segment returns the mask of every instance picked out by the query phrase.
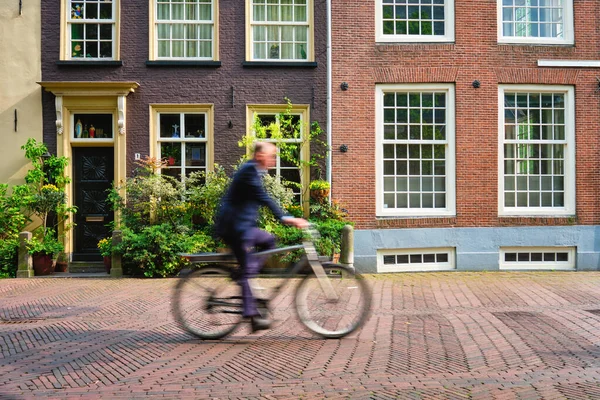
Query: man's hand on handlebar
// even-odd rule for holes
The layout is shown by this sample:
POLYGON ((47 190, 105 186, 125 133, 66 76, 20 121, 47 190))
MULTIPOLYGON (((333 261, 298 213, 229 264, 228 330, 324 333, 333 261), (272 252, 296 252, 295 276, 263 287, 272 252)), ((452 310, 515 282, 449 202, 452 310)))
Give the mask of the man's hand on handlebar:
POLYGON ((309 222, 306 220, 302 218, 284 218, 282 222, 286 224, 287 225, 291 225, 301 229, 305 229, 309 226, 309 222))

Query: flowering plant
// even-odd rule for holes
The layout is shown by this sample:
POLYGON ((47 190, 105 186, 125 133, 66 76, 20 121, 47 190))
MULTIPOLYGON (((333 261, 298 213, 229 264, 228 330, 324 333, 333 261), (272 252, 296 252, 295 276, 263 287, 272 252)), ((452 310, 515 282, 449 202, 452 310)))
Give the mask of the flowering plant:
POLYGON ((98 242, 97 246, 100 251, 100 254, 104 257, 110 257, 112 254, 112 242, 111 238, 103 238, 98 242))

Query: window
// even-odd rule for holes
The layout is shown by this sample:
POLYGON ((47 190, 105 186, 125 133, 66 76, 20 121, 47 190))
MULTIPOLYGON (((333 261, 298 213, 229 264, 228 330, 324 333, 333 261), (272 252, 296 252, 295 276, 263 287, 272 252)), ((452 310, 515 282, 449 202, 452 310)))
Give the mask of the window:
POLYGON ((500 87, 500 101, 502 105, 499 116, 501 137, 500 160, 500 215, 572 215, 575 209, 574 154, 574 109, 573 88, 557 87, 524 87, 507 85, 500 87))
POLYGON ((94 139, 94 141, 101 141, 105 138, 112 142, 113 136, 113 115, 106 113, 74 113, 72 116, 71 126, 73 127, 72 132, 72 139, 94 139))
POLYGON ((455 214, 454 161, 454 88, 450 85, 378 85, 377 93, 377 216, 426 216, 451 215, 455 214))
POLYGON ((504 43, 554 44, 573 44, 573 0, 498 0, 498 16, 499 42, 504 43))
POLYGON ((377 272, 394 272, 417 271, 430 271, 451 270, 455 269, 455 252, 453 248, 430 248, 428 249, 392 249, 378 250, 377 255, 378 265, 377 272))
POLYGON ((156 144, 156 149, 153 155, 166 162, 166 166, 160 172, 182 180, 192 172, 204 172, 212 168, 212 106, 164 106, 152 106, 154 113, 153 127, 156 144))
POLYGON ((151 50, 151 59, 162 60, 213 60, 215 56, 215 9, 214 0, 152 0, 154 4, 152 27, 153 28, 154 46, 151 50))
POLYGON ((254 61, 311 61, 315 58, 312 53, 313 30, 312 15, 312 8, 313 0, 246 0, 250 3, 249 12, 249 31, 246 36, 249 38, 247 59, 254 61))
POLYGON ((376 41, 381 42, 449 42, 454 41, 454 0, 376 0, 376 41))
POLYGON ((531 247, 516 247, 512 248, 500 248, 500 269, 512 270, 519 269, 575 269, 575 259, 576 249, 573 247, 531 247))
POLYGON ((79 60, 112 60, 117 59, 116 39, 117 33, 116 21, 117 7, 117 0, 82 0, 78 1, 67 0, 66 35, 67 40, 64 59, 79 60))
POLYGON ((249 109, 250 118, 250 134, 256 136, 258 140, 274 143, 279 148, 275 167, 268 172, 273 176, 280 177, 289 188, 294 192, 296 200, 300 205, 305 198, 304 194, 306 190, 308 169, 301 163, 308 160, 308 142, 304 137, 308 119, 308 107, 295 106, 291 111, 284 108, 256 106, 249 109), (287 160, 281 155, 282 149, 282 144, 285 144, 285 152, 291 158, 287 160), (278 132, 273 135, 273 131, 278 132))

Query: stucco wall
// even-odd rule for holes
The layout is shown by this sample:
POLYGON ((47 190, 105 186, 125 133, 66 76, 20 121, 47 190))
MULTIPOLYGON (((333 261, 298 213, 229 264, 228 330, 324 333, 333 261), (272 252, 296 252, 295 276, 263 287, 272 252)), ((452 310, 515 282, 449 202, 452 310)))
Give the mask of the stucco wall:
POLYGON ((377 272, 377 250, 392 249, 454 248, 456 253, 456 270, 470 271, 477 270, 499 270, 499 252, 501 247, 576 247, 575 269, 580 270, 600 270, 600 226, 546 226, 541 227, 436 228, 372 230, 356 230, 355 235, 355 267, 362 272, 377 272))
POLYGON ((23 1, 22 15, 19 15, 19 1, 3 2, 0 8, 0 144, 0 183, 16 184, 21 183, 28 166, 20 147, 31 137, 42 140, 42 115, 41 88, 36 82, 41 81, 41 43, 40 0, 23 1), (15 110, 17 110, 17 129, 15 132, 15 110))

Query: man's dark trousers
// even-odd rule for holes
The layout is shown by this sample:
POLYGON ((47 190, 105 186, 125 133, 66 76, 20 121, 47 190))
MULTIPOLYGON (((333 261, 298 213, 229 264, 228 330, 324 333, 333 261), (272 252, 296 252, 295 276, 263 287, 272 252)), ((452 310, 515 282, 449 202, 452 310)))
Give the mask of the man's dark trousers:
POLYGON ((260 314, 257 308, 256 301, 250 287, 249 280, 257 274, 262 267, 265 260, 264 257, 258 257, 253 254, 255 251, 266 250, 275 248, 275 238, 270 234, 257 228, 249 228, 241 237, 233 238, 234 237, 225 238, 225 242, 230 246, 238 261, 241 272, 241 276, 238 280, 238 284, 241 286, 244 303, 243 316, 246 317, 258 316, 260 314))

